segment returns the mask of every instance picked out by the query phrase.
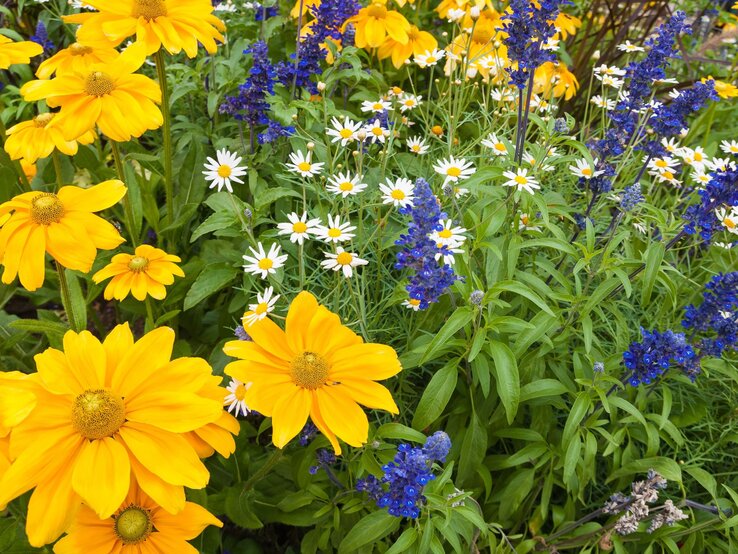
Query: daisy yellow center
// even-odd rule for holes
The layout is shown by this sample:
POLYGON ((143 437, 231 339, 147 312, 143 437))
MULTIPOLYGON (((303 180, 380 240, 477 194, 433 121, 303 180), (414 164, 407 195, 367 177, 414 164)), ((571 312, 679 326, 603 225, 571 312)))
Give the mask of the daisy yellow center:
POLYGON ((514 179, 515 182, 520 185, 524 185, 528 182, 526 177, 519 175, 517 175, 514 179))
POLYGON ((134 545, 145 541, 153 530, 153 524, 150 512, 146 509, 132 504, 115 517, 114 532, 124 545, 134 545))
POLYGON ((396 189, 391 192, 391 197, 395 200, 401 200, 405 199, 406 195, 405 194, 402 190, 396 189))
POLYGON ((238 401, 242 401, 245 399, 245 395, 247 390, 244 384, 238 384, 233 393, 235 397, 238 401))
POLYGON ((400 88, 396 86, 393 86, 392 88, 392 92, 397 95, 398 95, 402 94, 403 90, 400 88))
POLYGON ((387 8, 381 3, 376 2, 367 7, 367 16, 372 17, 379 19, 384 19, 387 14, 387 8))
POLYGON ((415 306, 419 306, 420 304, 420 300, 414 299, 409 299, 408 302, 410 305, 415 306))
POLYGON ((674 174, 668 171, 664 171, 661 176, 668 180, 670 180, 674 178, 674 174))
POLYGON ((345 181, 339 184, 339 190, 344 191, 348 192, 353 190, 354 189, 354 185, 349 181, 345 181))
POLYGON ((723 223, 727 228, 732 229, 736 227, 736 223, 731 219, 729 218, 725 218, 723 221, 723 223))
POLYGON ((461 173, 461 169, 458 167, 449 167, 446 172, 448 176, 454 177, 458 177, 461 173))
POLYGON ((306 389, 314 390, 324 385, 329 373, 329 368, 328 364, 324 358, 317 354, 312 352, 303 352, 291 362, 291 374, 293 381, 296 385, 306 389))
POLYGON ((257 306, 255 310, 255 313, 260 315, 268 312, 268 305, 266 302, 262 302, 257 305, 257 306))
POLYGON ((380 136, 383 135, 384 132, 382 128, 380 127, 375 127, 372 129, 372 133, 376 136, 380 136))
POLYGON ((404 102, 405 106, 411 107, 415 105, 415 100, 411 99, 406 99, 404 102))
POLYGON ((502 143, 496 143, 494 147, 495 147, 496 150, 501 151, 506 151, 506 146, 502 143))
POLYGON ((330 228, 327 233, 329 237, 333 238, 337 238, 341 236, 341 230, 337 228, 330 228))
POLYGON ((664 168, 668 166, 668 164, 663 160, 660 159, 656 161, 655 165, 658 167, 664 168))
POLYGON ((437 62, 437 58, 434 56, 428 56, 426 59, 426 63, 429 64, 431 64, 437 62))
POLYGON ((311 167, 311 165, 309 162, 303 161, 304 162, 300 162, 297 166, 299 170, 305 172, 310 171, 311 167))
POLYGON ((37 127, 42 128, 46 126, 54 117, 54 113, 43 113, 45 114, 40 114, 33 119, 34 125, 37 127))
POLYGON ((268 270, 272 268, 274 264, 272 260, 268 258, 264 258, 258 261, 258 267, 262 270, 268 270))
POLYGON ((304 233, 307 229, 307 224, 303 222, 299 221, 293 224, 293 232, 298 233, 304 233))
POLYGON ((342 138, 346 139, 350 138, 354 135, 353 134, 352 130, 347 128, 342 128, 339 133, 342 138))
POLYGON ((149 266, 149 261, 147 258, 140 256, 135 256, 131 258, 128 264, 129 269, 134 272, 138 273, 145 270, 149 266))
POLYGON ((347 252, 343 252, 339 254, 338 255, 336 259, 336 260, 338 264, 343 266, 348 265, 352 262, 353 258, 352 254, 351 254, 347 252))
POLYGON ((703 160, 703 157, 701 153, 697 152, 695 152, 694 156, 694 160, 698 162, 703 160))
POLYGON ((417 152, 420 151, 420 146, 418 145, 412 145, 411 149, 412 149, 413 152, 417 152))
POLYGON ((217 171, 218 175, 223 178, 227 178, 231 176, 232 172, 232 170, 230 166, 226 165, 220 165, 217 171))
POLYGON ((527 226, 529 222, 529 218, 527 215, 523 215, 522 217, 521 215, 521 221, 523 224, 523 225, 527 226))
POLYGON ((143 17, 149 21, 158 17, 167 15, 167 8, 164 0, 134 0, 133 5, 132 17, 138 18, 139 17, 143 17))
POLYGON ((581 173, 586 176, 590 176, 592 175, 592 171, 590 168, 586 167, 581 170, 581 173))
POLYGON ((439 232, 439 237, 446 239, 452 237, 452 233, 451 230, 447 229, 443 229, 443 230, 439 232))
POLYGON ((71 55, 75 56, 79 56, 88 54, 92 52, 93 50, 91 47, 83 45, 79 43, 74 43, 68 47, 71 55))
POLYGON ((384 105, 381 103, 377 103, 373 104, 373 109, 377 111, 383 111, 384 109, 384 105))
POLYGON ((65 212, 63 204, 55 194, 51 193, 41 193, 33 199, 31 204, 30 215, 33 222, 39 225, 49 225, 60 221, 65 212))
POLYGON ((125 420, 125 405, 121 398, 104 389, 87 390, 75 399, 72 409, 72 425, 79 434, 88 439, 95 440, 111 436, 118 431, 125 420))
POLYGON ((114 89, 114 84, 112 78, 105 73, 98 71, 89 74, 86 80, 85 89, 85 93, 90 96, 95 96, 100 97, 111 93, 114 89))

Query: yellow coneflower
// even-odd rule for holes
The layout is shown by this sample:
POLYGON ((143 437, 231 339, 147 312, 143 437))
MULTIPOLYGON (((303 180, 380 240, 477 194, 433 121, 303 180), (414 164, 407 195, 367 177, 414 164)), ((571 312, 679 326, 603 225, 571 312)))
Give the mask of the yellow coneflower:
POLYGON ((436 49, 438 45, 437 41, 429 32, 419 30, 415 25, 411 25, 407 33, 408 37, 408 41, 403 44, 388 36, 378 49, 378 55, 379 59, 384 59, 391 57, 393 65, 399 69, 410 57, 432 51, 436 49))
POLYGON ((403 15, 396 11, 387 9, 385 0, 375 0, 366 7, 362 8, 359 13, 346 21, 346 25, 353 24, 355 28, 355 45, 360 48, 379 48, 388 36, 401 44, 406 44, 409 39, 410 24, 403 15))
POLYGON ((161 103, 161 91, 157 83, 144 75, 134 73, 146 60, 145 48, 135 43, 111 62, 90 65, 84 73, 67 73, 50 80, 37 80, 26 83, 20 90, 26 101, 35 101, 45 99, 49 106, 62 108, 50 125, 60 128, 65 140, 75 140, 98 126, 103 134, 116 141, 123 142, 142 135, 145 131, 159 128, 163 122, 163 116, 156 104, 161 103))
POLYGON ((85 73, 89 67, 96 64, 113 62, 119 54, 112 46, 106 45, 95 45, 78 42, 74 42, 68 47, 60 51, 40 64, 36 74, 39 79, 50 79, 55 73, 59 75, 66 73, 85 73))
POLYGON ((35 42, 27 41, 15 42, 3 35, 0 35, 0 69, 6 69, 12 65, 17 64, 28 64, 31 57, 40 55, 43 51, 43 47, 35 42))
POLYGON ((63 21, 82 25, 78 32, 78 38, 83 41, 98 41, 106 39, 117 45, 135 34, 137 42, 144 44, 147 54, 153 54, 163 46, 169 53, 174 54, 184 51, 189 58, 196 58, 199 42, 211 55, 217 51, 216 41, 223 42, 225 26, 221 20, 213 15, 213 4, 208 0, 90 0, 86 2, 98 12, 86 12, 65 16, 63 21))
POLYGON ((342 452, 337 437, 356 447, 366 443, 368 432, 367 416, 359 405, 399 413, 390 391, 375 381, 387 379, 402 370, 396 353, 390 346, 365 342, 350 329, 342 325, 338 316, 319 304, 312 294, 302 291, 293 301, 288 312, 285 332, 269 318, 258 320, 247 329, 252 341, 232 341, 225 344, 224 353, 240 359, 226 366, 225 373, 245 383, 251 382, 244 399, 250 408, 272 418, 273 443, 281 449, 301 431, 309 417, 330 442, 336 453, 342 452))
POLYGON ((66 155, 72 156, 78 153, 78 144, 84 145, 93 143, 96 135, 93 131, 88 131, 75 140, 68 141, 64 139, 61 129, 51 124, 56 117, 56 113, 42 113, 30 120, 19 123, 7 130, 8 135, 4 148, 12 159, 24 158, 31 165, 41 158, 45 158, 51 155, 55 149, 66 155))
POLYGON ((125 241, 113 225, 93 214, 115 205, 126 193, 126 186, 120 180, 110 180, 88 189, 72 186, 62 187, 56 194, 36 191, 24 193, 0 205, 0 222, 8 214, 12 214, 0 228, 0 263, 5 267, 2 277, 2 283, 11 284, 18 274, 22 286, 31 292, 43 285, 45 274, 45 256, 46 252, 65 267, 86 273, 90 271, 98 249, 113 249, 125 241))

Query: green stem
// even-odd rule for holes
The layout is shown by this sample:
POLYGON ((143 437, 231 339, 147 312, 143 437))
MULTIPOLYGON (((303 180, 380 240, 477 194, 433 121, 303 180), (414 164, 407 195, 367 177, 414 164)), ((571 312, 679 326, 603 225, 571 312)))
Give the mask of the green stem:
POLYGON ((245 492, 251 490, 257 482, 267 475, 275 465, 279 462, 284 452, 280 449, 276 449, 271 455, 269 459, 244 483, 243 490, 245 492))
POLYGON ((147 314, 147 331, 153 330, 155 325, 155 321, 150 297, 147 295, 145 299, 145 303, 147 314))
MULTIPOLYGON (((174 219, 174 208, 173 199, 174 195, 173 180, 171 126, 171 118, 169 102, 169 92, 167 83, 163 50, 161 48, 155 55, 155 60, 158 78, 162 94, 163 133, 164 151, 164 176, 166 203, 167 214, 166 215, 166 224, 171 225, 174 219)), ((170 244, 170 252, 172 249, 170 244)))
POLYGON ((59 188, 62 188, 64 184, 62 170, 61 159, 58 150, 54 149, 52 156, 53 163, 56 177, 56 181, 59 188))
POLYGON ((71 329, 76 332, 80 332, 81 330, 80 325, 77 319, 72 306, 71 297, 64 267, 57 261, 56 264, 57 271, 60 284, 60 288, 62 301, 71 329))
MULTIPOLYGON (((134 247, 138 246, 138 239, 135 232, 133 212, 130 199, 130 195, 126 194, 123 199, 126 224, 132 243, 134 247)), ((113 156, 117 174, 119 179, 125 183, 125 179, 122 156, 117 141, 110 141, 113 156)))

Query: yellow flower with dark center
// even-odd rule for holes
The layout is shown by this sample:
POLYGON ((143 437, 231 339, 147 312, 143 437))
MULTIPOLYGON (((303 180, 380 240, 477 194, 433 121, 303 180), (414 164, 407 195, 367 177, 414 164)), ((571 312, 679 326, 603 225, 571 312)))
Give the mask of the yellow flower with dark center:
POLYGON ((64 267, 86 273, 90 271, 98 249, 113 249, 125 241, 115 227, 93 213, 109 208, 118 202, 126 193, 126 186, 120 180, 110 180, 88 189, 72 186, 62 187, 56 194, 36 191, 24 193, 0 205, 0 223, 8 213, 12 215, 0 226, 0 262, 5 268, 2 277, 2 283, 11 284, 18 274, 22 286, 32 292, 43 285, 45 274, 45 253, 47 252, 64 267))
POLYGON ((37 80, 26 83, 20 90, 26 101, 45 100, 50 107, 60 107, 61 111, 50 124, 55 127, 59 127, 65 140, 74 140, 97 127, 112 140, 123 142, 142 135, 145 131, 156 129, 162 125, 163 117, 157 105, 161 102, 161 91, 157 83, 144 75, 134 73, 146 60, 145 49, 139 45, 132 45, 111 62, 91 64, 84 72, 65 73, 50 80, 37 80))
POLYGON ((176 54, 183 50, 191 59, 197 55, 199 41, 211 55, 217 51, 216 41, 223 42, 225 27, 222 21, 213 15, 213 4, 208 0, 90 0, 87 4, 99 11, 86 12, 62 17, 65 22, 82 24, 77 37, 82 41, 98 41, 106 39, 117 45, 135 34, 137 41, 145 46, 146 54, 153 54, 163 46, 170 54, 176 54))
POLYGON ((386 0, 375 0, 366 7, 362 8, 359 13, 346 21, 346 25, 353 24, 355 28, 355 45, 360 48, 377 48, 381 46, 387 36, 401 44, 406 44, 409 39, 408 35, 411 25, 401 13, 386 8, 386 0))
POLYGON ((186 541, 196 538, 209 525, 222 527, 222 522, 202 507, 192 502, 186 502, 182 511, 174 515, 169 513, 160 506, 134 482, 120 507, 111 517, 99 518, 95 512, 87 506, 83 506, 77 514, 67 535, 54 546, 54 554, 78 554, 84 552, 92 553, 143 554, 163 553, 172 554, 196 554, 200 552, 186 541))
POLYGON ((12 65, 17 64, 28 64, 31 57, 40 55, 43 51, 43 47, 35 42, 28 41, 14 42, 4 35, 0 35, 0 69, 6 69, 12 65))
POLYGON ((419 30, 415 25, 411 25, 407 33, 408 40, 404 45, 388 36, 378 49, 378 55, 379 59, 384 59, 391 57, 393 65, 399 69, 411 56, 418 55, 435 50, 438 45, 436 40, 429 32, 419 30))
POLYGON ((291 303, 284 331, 268 317, 255 322, 247 329, 253 341, 232 341, 225 344, 224 353, 240 359, 225 366, 225 373, 245 383, 252 383, 244 395, 248 407, 272 418, 273 443, 281 449, 301 431, 309 417, 330 442, 338 455, 341 451, 337 437, 356 448, 365 443, 368 435, 368 419, 359 404, 369 408, 386 410, 394 414, 399 412, 389 390, 375 381, 388 379, 402 370, 395 351, 390 346, 365 342, 350 329, 342 325, 338 316, 319 304, 312 294, 302 291, 291 303))
MULTIPOLYGON (((37 371, 36 408, 10 432, 12 465, 0 480, 0 505, 34 488, 29 504, 26 531, 32 545, 39 546, 52 542, 67 529, 83 501, 101 518, 108 518, 124 503, 132 479, 165 510, 175 514, 186 506, 183 486, 198 489, 208 484, 209 473, 183 435, 219 420, 223 411, 222 402, 199 394, 212 377, 211 367, 200 358, 182 358, 170 361, 174 342, 174 331, 168 328, 157 328, 135 341, 127 324, 116 326, 102 343, 89 332, 66 332, 63 342, 64 352, 51 348, 35 356, 37 371)), ((0 381, 0 396, 8 394, 0 381)))
POLYGON ((113 62, 119 55, 117 51, 111 46, 103 44, 101 45, 85 44, 80 42, 74 42, 68 47, 60 51, 40 64, 36 74, 39 79, 50 79, 54 74, 61 75, 65 73, 84 73, 91 66, 96 64, 113 62))
POLYGON ((93 144, 96 134, 91 130, 74 140, 68 141, 64 139, 61 129, 51 124, 56 117, 56 113, 43 113, 30 120, 19 123, 7 130, 8 136, 4 148, 12 159, 24 158, 28 163, 34 163, 40 158, 45 158, 51 155, 55 148, 65 155, 71 156, 78 153, 78 144, 93 144))
POLYGON ((112 258, 111 263, 96 273, 93 277, 94 283, 99 283, 113 276, 105 289, 104 296, 106 300, 114 299, 123 300, 130 292, 137 300, 142 301, 146 299, 147 294, 160 301, 166 297, 166 291, 165 286, 173 284, 175 275, 184 278, 184 272, 175 264, 182 261, 178 256, 168 254, 164 251, 148 245, 140 245, 135 250, 135 254, 117 254, 112 258))

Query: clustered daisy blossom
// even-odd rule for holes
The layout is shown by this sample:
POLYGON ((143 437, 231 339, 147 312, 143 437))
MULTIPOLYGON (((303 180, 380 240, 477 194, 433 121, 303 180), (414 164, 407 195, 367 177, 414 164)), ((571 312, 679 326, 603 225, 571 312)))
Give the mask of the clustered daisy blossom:
POLYGON ((268 314, 272 312, 276 303, 280 297, 280 295, 274 295, 274 288, 270 286, 265 289, 263 293, 257 293, 257 302, 248 305, 249 310, 244 315, 242 319, 243 326, 246 330, 254 323, 268 316, 268 314))
POLYGON ((353 269, 359 266, 368 264, 367 260, 360 258, 355 254, 344 250, 340 245, 336 250, 336 253, 329 252, 325 252, 326 259, 321 262, 321 266, 334 271, 342 271, 345 277, 350 278, 353 274, 353 269))
POLYGON ((503 186, 514 187, 519 191, 525 191, 530 194, 534 194, 536 189, 540 189, 540 186, 534 177, 529 176, 527 168, 518 168, 515 172, 511 171, 507 171, 503 172, 503 176, 508 179, 503 183, 503 186))
POLYGON ((216 160, 208 156, 203 173, 206 180, 211 183, 209 188, 214 188, 217 186, 219 192, 225 187, 228 192, 233 192, 231 181, 243 184, 241 177, 245 175, 247 167, 241 165, 242 157, 225 149, 217 150, 216 160))
POLYGON ((278 235, 289 235, 292 243, 303 245, 305 240, 309 238, 316 233, 317 227, 320 223, 320 219, 316 218, 312 219, 308 219, 308 215, 306 211, 299 217, 297 213, 293 212, 287 215, 288 222, 282 222, 277 225, 278 231, 278 235))
POLYGON ((243 267, 245 272, 259 276, 264 280, 271 274, 275 274, 277 269, 283 267, 284 263, 288 258, 287 254, 281 255, 281 246, 276 243, 272 244, 268 252, 265 251, 263 244, 259 242, 256 249, 249 247, 252 255, 243 255, 243 259, 247 262, 243 267))

